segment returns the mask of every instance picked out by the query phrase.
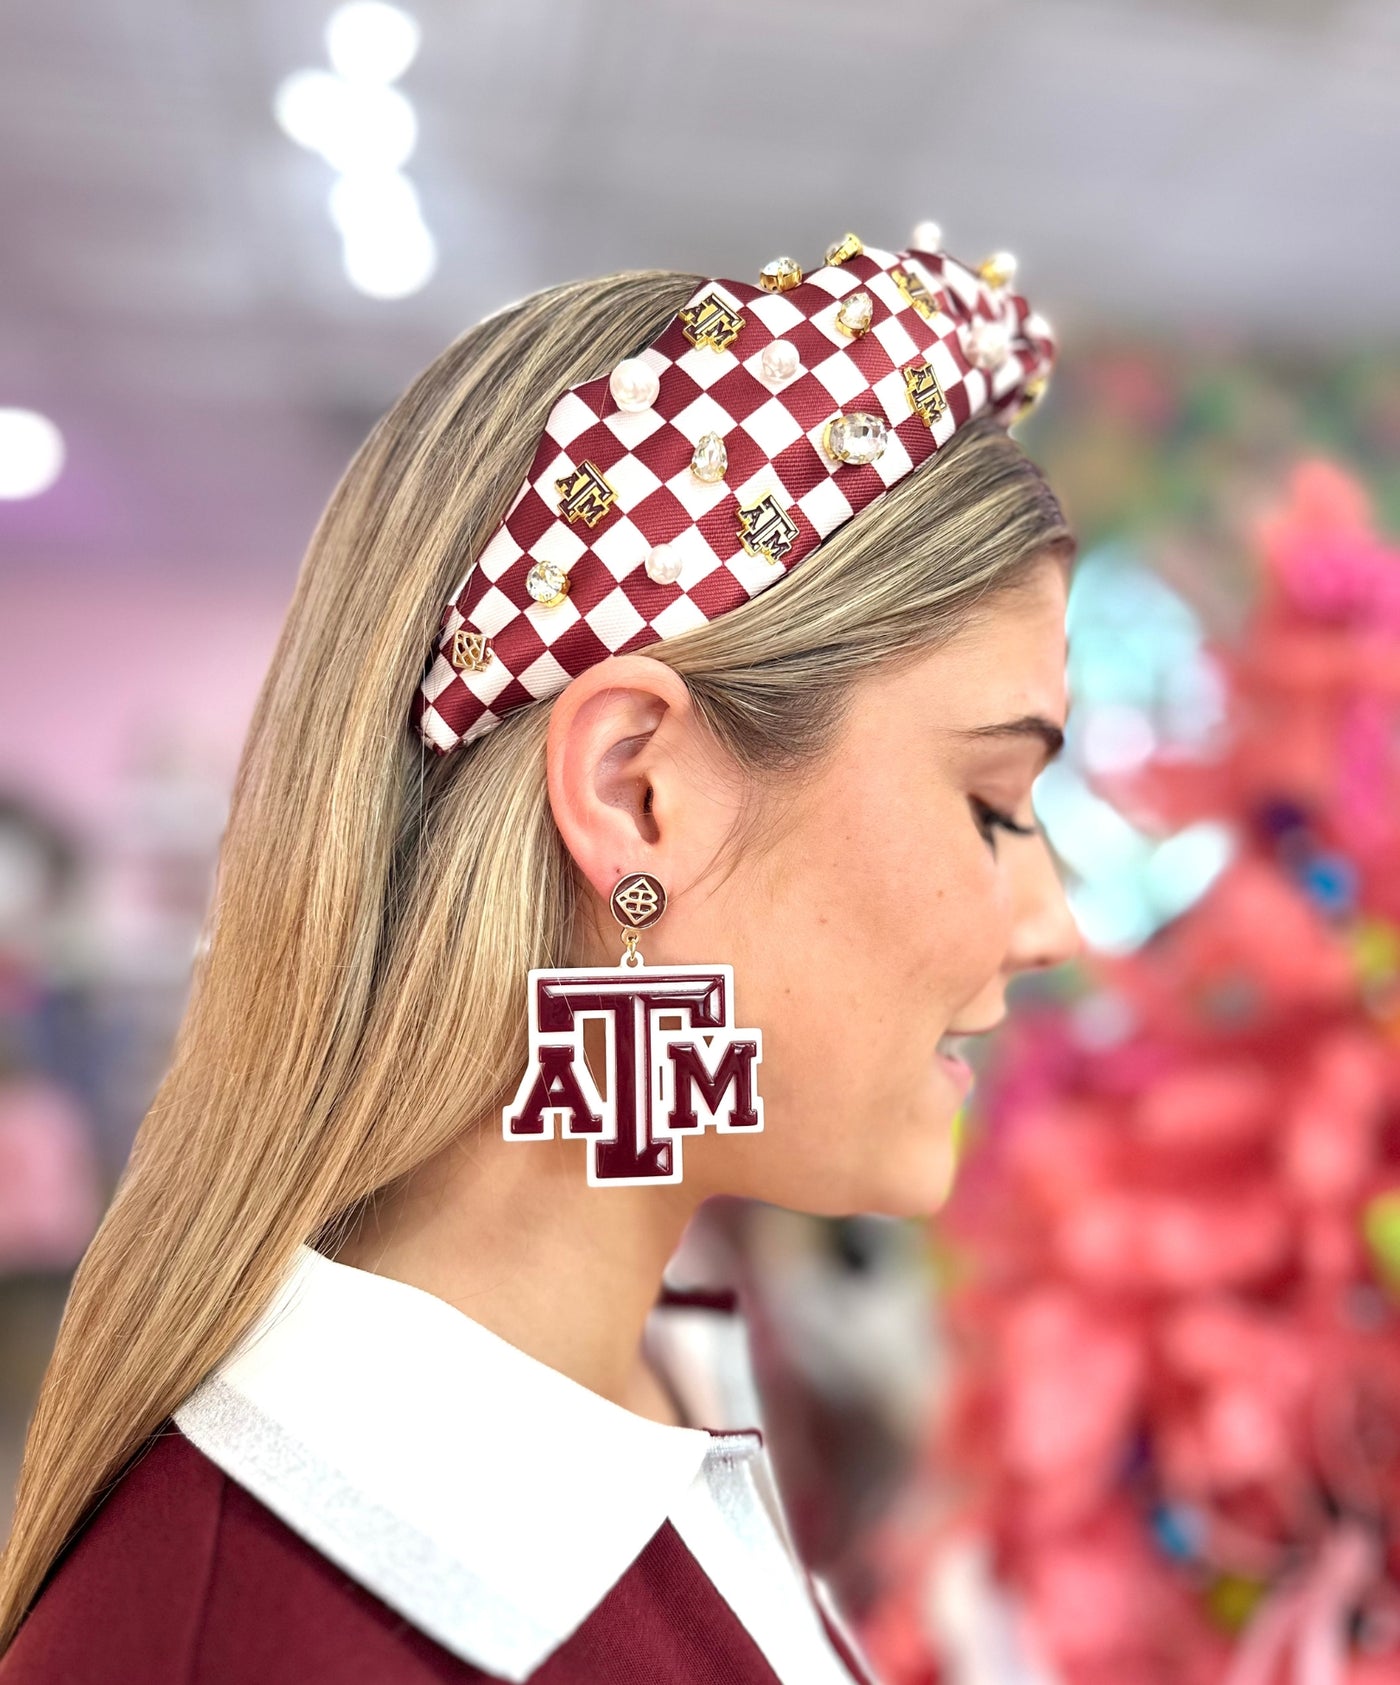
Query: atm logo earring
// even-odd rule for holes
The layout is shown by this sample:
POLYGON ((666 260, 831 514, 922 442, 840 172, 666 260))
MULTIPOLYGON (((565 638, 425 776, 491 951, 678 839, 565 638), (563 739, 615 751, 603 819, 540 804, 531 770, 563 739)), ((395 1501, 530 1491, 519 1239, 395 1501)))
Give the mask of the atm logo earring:
POLYGON ((556 1120, 564 1137, 588 1139, 587 1183, 596 1187, 681 1182, 683 1137, 711 1125, 720 1132, 762 1131, 764 1106, 755 1086, 761 1055, 761 1031, 733 1026, 733 970, 726 964, 647 968, 639 949, 640 932, 656 924, 666 909, 666 893, 659 880, 647 872, 631 872, 614 884, 609 906, 621 929, 625 952, 616 967, 529 970, 529 1061, 513 1102, 503 1109, 503 1135, 509 1141, 554 1139, 556 1120), (594 1017, 606 1025, 605 1094, 600 1093, 584 1057, 584 1023, 594 1017))

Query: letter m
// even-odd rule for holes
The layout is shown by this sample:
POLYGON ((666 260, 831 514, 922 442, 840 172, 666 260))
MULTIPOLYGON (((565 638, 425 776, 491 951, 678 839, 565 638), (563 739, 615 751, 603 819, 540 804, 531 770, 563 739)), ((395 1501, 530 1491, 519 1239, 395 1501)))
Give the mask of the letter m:
POLYGON ((755 1098, 754 1067, 759 1057, 759 1041, 753 1040, 728 1040, 712 1074, 705 1064, 700 1050, 694 1041, 669 1041, 665 1051, 672 1065, 674 1101, 666 1120, 666 1128, 676 1131, 697 1131, 701 1128, 694 1106, 694 1094, 697 1089, 721 1130, 761 1128, 760 1113, 761 1102, 755 1098), (728 1090, 733 1094, 727 1106, 721 1107, 728 1090))

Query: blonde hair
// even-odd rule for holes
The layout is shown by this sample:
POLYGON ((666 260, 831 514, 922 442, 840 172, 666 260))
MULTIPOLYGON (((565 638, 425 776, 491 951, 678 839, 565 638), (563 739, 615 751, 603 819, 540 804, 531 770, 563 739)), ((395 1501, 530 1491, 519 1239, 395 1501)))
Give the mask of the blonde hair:
MULTIPOLYGON (((548 288, 470 328, 412 383, 357 452, 316 529, 255 709, 235 780, 211 904, 169 1068, 144 1119, 113 1202, 77 1271, 29 1431, 9 1543, 0 1565, 0 1654, 64 1549, 173 1410, 239 1339, 269 1299, 300 1242, 330 1249, 357 1207, 508 1100, 526 1060, 521 981, 529 967, 568 963, 578 903, 577 877, 551 817, 543 762, 549 703, 529 705, 470 746, 438 759, 407 730, 408 710, 445 601, 522 481, 554 396, 650 342, 703 278, 649 270, 548 288)), ((853 680, 951 635, 990 593, 1017 587, 1046 552, 1071 560, 1076 543, 1039 471, 1001 427, 982 418, 837 532, 781 582, 720 620, 646 650, 682 674, 703 720, 744 769, 796 773, 830 742, 853 680)))

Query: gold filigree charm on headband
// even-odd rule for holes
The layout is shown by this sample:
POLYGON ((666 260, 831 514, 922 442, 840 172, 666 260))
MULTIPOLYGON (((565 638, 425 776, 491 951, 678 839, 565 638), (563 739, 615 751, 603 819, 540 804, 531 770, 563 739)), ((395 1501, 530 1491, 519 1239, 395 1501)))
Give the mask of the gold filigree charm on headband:
POLYGON ((942 416, 947 407, 946 397, 930 365, 924 360, 905 367, 902 371, 911 411, 919 415, 929 425, 942 416))
POLYGON ((798 535, 799 526, 770 491, 761 495, 753 504, 740 508, 737 534, 746 552, 752 556, 762 556, 774 564, 782 561, 798 535))
POLYGON ((682 308, 678 313, 684 335, 691 344, 698 347, 707 346, 715 350, 725 350, 733 343, 746 323, 746 319, 715 292, 711 292, 693 304, 682 308))
POLYGON ((454 633, 449 650, 449 658, 454 668, 467 672, 480 672, 489 664, 494 654, 489 636, 480 632, 460 628, 454 633))
POLYGON ((555 481, 556 489, 560 494, 559 512, 571 525, 581 519, 592 529, 616 503, 616 492, 594 463, 586 459, 579 467, 555 481))

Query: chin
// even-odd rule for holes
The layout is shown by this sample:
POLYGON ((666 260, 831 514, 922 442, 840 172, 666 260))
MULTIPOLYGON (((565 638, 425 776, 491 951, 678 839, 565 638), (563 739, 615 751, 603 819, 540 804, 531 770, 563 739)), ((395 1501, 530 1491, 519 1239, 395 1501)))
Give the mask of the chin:
POLYGON ((828 1218, 865 1215, 928 1219, 938 1212, 950 1197, 958 1159, 957 1115, 964 1096, 937 1070, 920 1074, 913 1094, 886 1086, 872 1099, 868 1094, 856 1102, 851 1091, 823 1097, 823 1104, 807 1104, 805 1137, 800 1155, 788 1136, 799 1108, 768 1106, 766 1131, 742 1141, 733 1135, 707 1134, 694 1143, 715 1151, 716 1190, 810 1215, 828 1218))
POLYGON ((875 1198, 861 1208, 865 1213, 896 1218, 934 1218, 943 1207, 951 1194, 956 1171, 953 1154, 945 1153, 928 1171, 899 1178, 894 1185, 878 1190, 875 1198))
POLYGON ((838 1174, 836 1166, 828 1164, 818 1180, 759 1195, 769 1202, 811 1215, 832 1218, 867 1214, 897 1218, 932 1218, 950 1196, 956 1172, 957 1155, 952 1118, 928 1121, 896 1143, 880 1139, 872 1126, 857 1158, 845 1166, 846 1174, 838 1174))
POLYGON ((940 1106, 936 1114, 907 1129, 899 1141, 890 1143, 879 1168, 878 1183, 870 1189, 871 1202, 862 1208, 870 1213, 898 1217, 932 1217, 946 1204, 954 1185, 959 1158, 955 1125, 956 1108, 940 1106))

